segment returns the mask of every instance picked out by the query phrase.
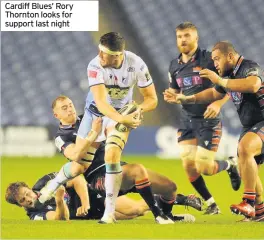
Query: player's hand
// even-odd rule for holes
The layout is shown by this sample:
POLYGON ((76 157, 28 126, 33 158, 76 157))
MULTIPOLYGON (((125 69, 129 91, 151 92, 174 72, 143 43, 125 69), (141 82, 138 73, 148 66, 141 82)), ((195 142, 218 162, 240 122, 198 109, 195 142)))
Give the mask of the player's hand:
POLYGON ((212 71, 208 69, 203 69, 199 72, 200 76, 200 77, 209 79, 212 82, 216 84, 219 84, 219 82, 221 79, 221 77, 213 71, 212 71))
POLYGON ((103 118, 100 117, 96 118, 94 121, 93 119, 92 126, 92 130, 93 130, 99 134, 101 132, 102 128, 102 119, 103 118))
POLYGON ((221 105, 217 102, 219 101, 216 101, 212 103, 207 107, 207 109, 204 114, 204 118, 207 119, 216 118, 218 115, 221 109, 221 105))
POLYGON ((188 104, 193 103, 195 102, 195 98, 192 94, 192 96, 186 96, 183 94, 179 94, 172 92, 168 89, 167 89, 163 92, 164 98, 164 100, 169 103, 182 104, 188 104))
POLYGON ((124 124, 127 127, 135 129, 141 124, 142 120, 142 109, 140 108, 139 107, 136 111, 130 114, 123 116, 122 117, 122 121, 120 123, 124 124))
POLYGON ((84 216, 88 214, 88 209, 89 211, 90 207, 87 203, 87 205, 83 205, 78 208, 76 214, 76 216, 84 216))

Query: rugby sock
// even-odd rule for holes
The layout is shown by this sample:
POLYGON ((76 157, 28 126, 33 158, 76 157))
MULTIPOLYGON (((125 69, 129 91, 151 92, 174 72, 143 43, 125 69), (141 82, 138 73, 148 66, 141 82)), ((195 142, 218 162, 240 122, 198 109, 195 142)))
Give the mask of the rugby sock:
POLYGON ((229 169, 231 165, 229 161, 225 160, 223 161, 215 160, 214 163, 215 161, 214 174, 215 174, 225 170, 228 170, 229 169))
POLYGON ((115 210, 115 203, 121 186, 122 180, 122 169, 119 161, 118 163, 116 163, 110 164, 106 163, 105 185, 106 198, 105 201, 105 208, 104 217, 108 217, 110 215, 114 216, 115 210))
POLYGON ((256 215, 256 217, 263 216, 264 214, 264 203, 263 202, 259 204, 257 204, 255 205, 256 215))
MULTIPOLYGON (((50 193, 54 193, 61 185, 65 183, 76 176, 74 176, 71 173, 71 169, 72 163, 70 162, 68 162, 62 167, 56 177, 48 182, 49 183, 45 186, 45 190, 46 190, 50 193)), ((44 194, 42 194, 38 199, 40 203, 43 203, 48 200, 47 199, 48 196, 44 194)))
POLYGON ((167 215, 171 213, 174 203, 176 199, 176 197, 172 199, 165 199, 164 197, 160 196, 160 202, 159 200, 160 206, 162 209, 164 213, 165 214, 167 215))
POLYGON ((157 203, 154 198, 151 188, 151 184, 148 179, 149 178, 146 178, 135 182, 135 186, 139 194, 140 194, 147 204, 152 212, 155 218, 159 215, 160 215, 160 212, 157 203))
POLYGON ((191 183, 195 189, 206 202, 208 200, 213 197, 212 196, 209 192, 205 184, 203 177, 200 175, 199 177, 192 181, 192 179, 190 179, 191 183))
POLYGON ((254 206, 256 196, 256 192, 253 190, 245 189, 245 192, 243 193, 243 197, 242 199, 244 200, 252 206, 254 206))

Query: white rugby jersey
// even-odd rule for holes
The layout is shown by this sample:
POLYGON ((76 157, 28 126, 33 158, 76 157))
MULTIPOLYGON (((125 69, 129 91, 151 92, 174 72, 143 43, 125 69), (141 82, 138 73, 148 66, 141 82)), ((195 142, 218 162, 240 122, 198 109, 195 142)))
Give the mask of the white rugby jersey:
MULTIPOLYGON (((132 102, 133 90, 135 83, 138 87, 143 88, 148 86, 153 83, 152 79, 149 73, 147 65, 145 63, 140 57, 133 53, 125 50, 124 54, 124 58, 121 69, 110 68, 110 67, 103 68, 100 63, 100 60, 98 54, 89 64, 87 70, 89 87, 100 84, 104 84, 108 92, 108 102, 115 108, 122 108, 126 104, 132 102)), ((94 101, 93 93, 89 90, 86 100, 86 108, 89 108, 90 104, 96 105, 94 101)))

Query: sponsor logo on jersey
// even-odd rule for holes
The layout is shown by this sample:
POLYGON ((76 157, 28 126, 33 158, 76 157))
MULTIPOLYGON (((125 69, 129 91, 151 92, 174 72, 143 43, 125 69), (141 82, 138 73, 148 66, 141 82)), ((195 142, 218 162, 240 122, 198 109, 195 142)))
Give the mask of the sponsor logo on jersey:
POLYGON ((234 103, 236 104, 240 104, 242 101, 243 96, 242 93, 238 92, 230 92, 229 95, 234 103))
POLYGON ((103 197, 99 194, 97 194, 97 199, 101 198, 103 197))
POLYGON ((96 78, 97 76, 97 71, 89 70, 88 72, 88 76, 91 78, 96 78))
MULTIPOLYGON (((127 72, 135 72, 135 68, 130 66, 129 68, 128 66, 127 72)), ((141 71, 142 71, 142 70, 141 69, 141 71)))
POLYGON ((187 77, 183 78, 183 85, 186 86, 192 86, 192 77, 187 77))

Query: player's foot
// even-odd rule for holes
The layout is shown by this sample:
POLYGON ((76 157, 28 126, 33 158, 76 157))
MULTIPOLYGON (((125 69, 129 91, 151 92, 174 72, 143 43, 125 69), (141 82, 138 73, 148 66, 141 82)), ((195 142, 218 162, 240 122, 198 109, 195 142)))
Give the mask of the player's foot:
POLYGON ((248 203, 245 200, 243 201, 239 204, 234 204, 230 206, 231 211, 236 214, 241 214, 245 216, 246 217, 255 217, 255 208, 248 203))
POLYGON ((214 203, 212 204, 206 208, 205 213, 204 211, 204 215, 213 215, 220 214, 221 212, 219 208, 216 204, 217 203, 214 203))
POLYGON ((177 194, 176 199, 177 200, 173 203, 176 205, 184 205, 188 207, 189 206, 199 211, 203 210, 202 209, 203 204, 201 199, 193 194, 191 194, 187 196, 181 194, 177 194))
POLYGON ((112 224, 117 222, 114 216, 110 215, 105 215, 107 216, 104 216, 101 218, 102 219, 97 222, 100 224, 112 224))
POLYGON ((230 178, 231 182, 231 183, 233 190, 237 191, 240 187, 241 183, 241 179, 238 171, 237 164, 237 158, 232 156, 230 156, 227 161, 229 161, 230 165, 231 165, 229 169, 228 168, 227 172, 230 178))
POLYGON ((174 221, 167 217, 168 216, 162 215, 164 216, 157 216, 155 219, 156 223, 161 224, 174 224, 174 221))
POLYGON ((197 197, 193 194, 189 194, 191 195, 188 195, 186 200, 185 202, 185 206, 189 206, 199 211, 202 211, 202 204, 203 206, 202 200, 198 197, 197 197))
POLYGON ((257 222, 264 222, 264 215, 260 215, 262 216, 256 216, 252 218, 252 221, 257 222))
POLYGON ((195 217, 193 215, 189 214, 181 214, 179 215, 174 215, 173 217, 173 221, 176 222, 195 222, 195 217))

